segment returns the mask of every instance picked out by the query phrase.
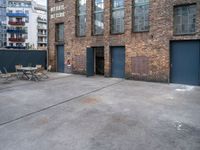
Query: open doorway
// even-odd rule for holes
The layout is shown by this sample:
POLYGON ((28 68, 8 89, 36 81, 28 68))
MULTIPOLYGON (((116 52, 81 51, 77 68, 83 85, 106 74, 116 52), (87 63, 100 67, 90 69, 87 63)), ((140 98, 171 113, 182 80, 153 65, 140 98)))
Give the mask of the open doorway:
POLYGON ((95 73, 98 75, 104 75, 104 48, 102 47, 96 47, 94 48, 95 60, 95 73))
POLYGON ((104 47, 94 47, 90 48, 87 48, 87 74, 88 78, 90 76, 94 76, 95 74, 98 75, 104 75, 104 47))

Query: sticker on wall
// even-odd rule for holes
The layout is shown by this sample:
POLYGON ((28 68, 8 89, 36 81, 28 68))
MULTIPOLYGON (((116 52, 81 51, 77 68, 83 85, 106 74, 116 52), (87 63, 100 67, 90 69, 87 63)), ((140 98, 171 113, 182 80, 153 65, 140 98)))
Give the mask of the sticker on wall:
POLYGON ((66 56, 65 57, 65 62, 64 60, 65 68, 65 72, 67 73, 71 73, 72 71, 71 63, 70 58, 70 56, 68 55, 66 56))

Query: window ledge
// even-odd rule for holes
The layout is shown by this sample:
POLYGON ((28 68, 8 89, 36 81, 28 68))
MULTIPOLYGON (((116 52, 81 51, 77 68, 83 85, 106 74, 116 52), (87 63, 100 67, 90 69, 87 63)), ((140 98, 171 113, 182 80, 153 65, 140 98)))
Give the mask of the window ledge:
POLYGON ((76 34, 76 38, 83 38, 87 36, 85 35, 81 36, 77 35, 76 34))
POLYGON ((133 33, 148 33, 150 31, 148 30, 144 31, 133 31, 133 33))
POLYGON ((181 34, 173 34, 173 36, 193 36, 197 34, 195 33, 185 33, 181 34))
POLYGON ((126 34, 124 32, 122 33, 109 33, 112 35, 121 35, 126 34))
POLYGON ((103 34, 92 34, 92 36, 96 36, 99 37, 105 35, 103 34))

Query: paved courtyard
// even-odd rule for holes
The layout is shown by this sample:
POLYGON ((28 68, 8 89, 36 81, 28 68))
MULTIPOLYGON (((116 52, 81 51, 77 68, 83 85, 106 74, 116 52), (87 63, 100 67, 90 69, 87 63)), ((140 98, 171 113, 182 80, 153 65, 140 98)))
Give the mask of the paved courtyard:
POLYGON ((200 87, 170 84, 152 83, 110 78, 104 78, 99 76, 88 78, 78 75, 52 74, 50 79, 41 82, 23 81, 13 81, 10 83, 0 83, 0 150, 200 150, 200 87))

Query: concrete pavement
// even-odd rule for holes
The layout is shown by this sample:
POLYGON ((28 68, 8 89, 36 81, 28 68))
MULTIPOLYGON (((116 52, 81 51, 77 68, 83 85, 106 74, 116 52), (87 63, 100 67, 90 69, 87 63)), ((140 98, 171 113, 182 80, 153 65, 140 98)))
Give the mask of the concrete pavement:
POLYGON ((5 150, 77 150, 200 150, 200 88, 191 86, 142 82, 118 79, 98 77, 86 78, 85 76, 73 75, 41 82, 17 83, 13 83, 15 86, 0 84, 0 149, 5 150))

